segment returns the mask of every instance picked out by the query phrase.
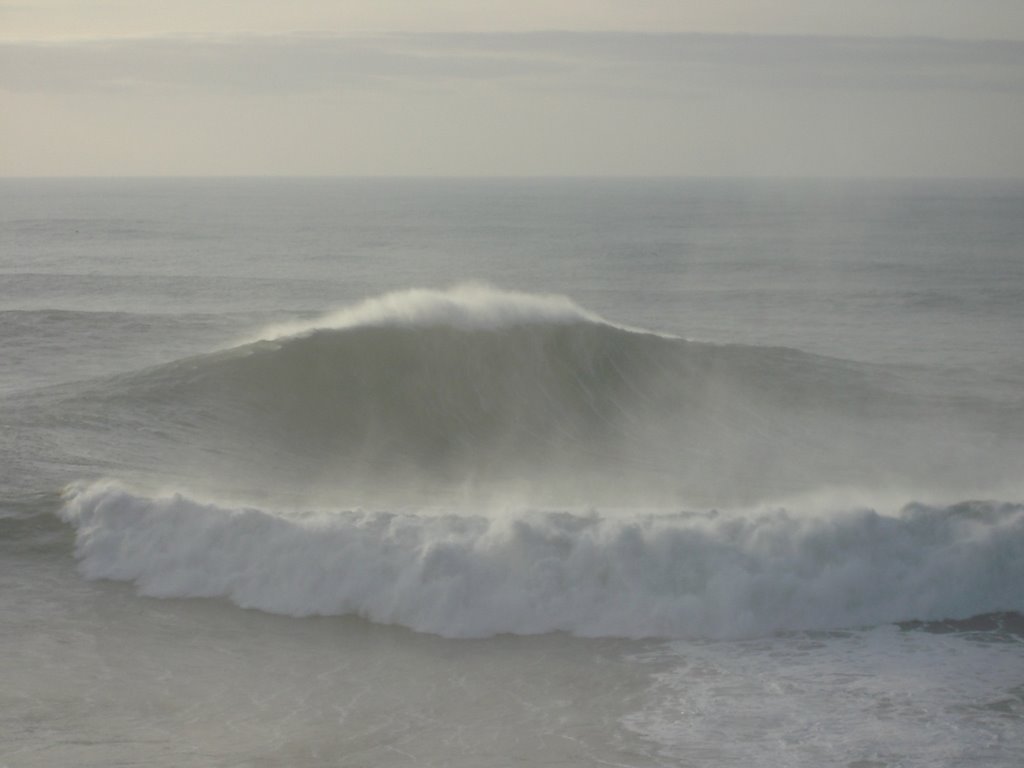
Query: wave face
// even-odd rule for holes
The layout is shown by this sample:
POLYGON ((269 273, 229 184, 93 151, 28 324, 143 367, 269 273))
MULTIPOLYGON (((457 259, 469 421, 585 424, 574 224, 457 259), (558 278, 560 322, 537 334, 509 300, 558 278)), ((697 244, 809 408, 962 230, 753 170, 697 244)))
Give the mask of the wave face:
POLYGON ((143 595, 163 597, 224 597, 242 607, 295 616, 350 614, 450 637, 481 637, 504 633, 533 634, 560 630, 586 636, 657 637, 738 637, 777 631, 861 626, 901 620, 957 619, 994 611, 1024 611, 1024 506, 976 502, 943 507, 912 503, 891 516, 864 509, 822 516, 796 515, 779 510, 745 514, 683 514, 634 516, 627 520, 541 511, 497 518, 358 512, 283 513, 203 504, 183 496, 145 497, 105 483, 73 489, 60 515, 75 527, 80 568, 86 577, 133 582, 143 595))
POLYGON ((341 500, 344 505, 447 504, 456 498, 515 500, 534 505, 738 504, 842 485, 974 488, 1012 477, 1018 451, 992 449, 1001 435, 1024 435, 1019 416, 969 402, 917 396, 897 378, 862 366, 785 349, 705 344, 617 327, 559 297, 529 296, 470 286, 447 292, 414 291, 382 297, 310 324, 267 330, 270 339, 112 379, 70 399, 69 410, 92 423, 118 425, 132 463, 149 456, 169 472, 230 478, 231 487, 250 486, 341 500))

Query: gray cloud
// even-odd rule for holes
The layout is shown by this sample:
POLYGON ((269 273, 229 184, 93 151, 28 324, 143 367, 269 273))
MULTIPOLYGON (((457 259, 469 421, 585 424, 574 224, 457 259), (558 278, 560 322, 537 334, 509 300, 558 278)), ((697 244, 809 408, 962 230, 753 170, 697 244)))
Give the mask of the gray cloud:
POLYGON ((78 92, 82 91, 178 88, 234 92, 309 92, 351 88, 376 88, 398 82, 438 82, 467 79, 547 87, 578 87, 619 93, 631 90, 649 95, 710 89, 949 90, 1024 92, 1024 42, 943 40, 920 38, 861 38, 677 34, 540 32, 530 33, 402 35, 370 38, 291 35, 213 40, 169 38, 52 43, 0 43, 0 87, 15 91, 78 92))
POLYGON ((839 37, 812 36, 540 32, 536 33, 421 36, 415 39, 421 50, 450 51, 486 51, 527 58, 532 56, 582 67, 602 67, 609 71, 667 77, 675 76, 751 86, 887 89, 900 88, 1015 90, 1024 89, 1024 41, 976 41, 921 38, 839 37))
POLYGON ((316 91, 347 87, 367 87, 388 80, 424 80, 459 77, 492 79, 525 74, 542 74, 551 67, 542 62, 469 53, 432 51, 425 53, 410 49, 403 38, 356 38, 291 35, 287 36, 209 40, 187 39, 141 39, 56 43, 0 43, 0 87, 21 91, 66 91, 164 87, 240 91, 316 91))

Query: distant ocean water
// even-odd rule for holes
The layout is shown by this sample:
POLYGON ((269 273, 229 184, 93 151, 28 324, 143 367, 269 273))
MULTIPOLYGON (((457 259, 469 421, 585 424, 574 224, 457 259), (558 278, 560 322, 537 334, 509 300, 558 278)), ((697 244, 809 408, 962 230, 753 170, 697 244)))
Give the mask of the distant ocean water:
POLYGON ((1018 766, 1024 759, 1024 183, 976 181, 513 180, 135 180, 0 180, 0 766, 563 765, 1018 766))

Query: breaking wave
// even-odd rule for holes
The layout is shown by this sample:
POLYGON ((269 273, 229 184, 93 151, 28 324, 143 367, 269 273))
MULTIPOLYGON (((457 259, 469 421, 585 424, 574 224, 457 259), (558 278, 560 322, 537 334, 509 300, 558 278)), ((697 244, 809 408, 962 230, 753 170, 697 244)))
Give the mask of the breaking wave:
POLYGON ((900 378, 872 368, 789 349, 707 344, 614 326, 562 297, 515 294, 477 286, 448 291, 411 291, 381 297, 311 323, 267 330, 265 340, 104 381, 62 404, 77 418, 112 427, 134 466, 146 458, 172 473, 228 478, 232 488, 250 484, 329 498, 347 505, 448 503, 457 496, 515 498, 526 504, 713 505, 746 503, 838 485, 927 487, 943 482, 965 494, 1014 474, 1014 450, 993 453, 992 428, 1018 436, 1020 417, 911 393, 900 378))
POLYGON ((38 415, 62 425, 61 445, 80 446, 81 467, 95 460, 95 477, 119 477, 133 488, 101 482, 74 484, 59 514, 75 528, 77 553, 84 576, 133 582, 146 596, 226 598, 239 605, 295 616, 349 614, 452 637, 563 631, 584 635, 728 637, 899 621, 951 619, 1024 608, 1024 506, 998 502, 933 503, 935 499, 1020 498, 998 491, 1023 477, 1020 412, 998 404, 943 397, 909 374, 778 348, 706 344, 614 325, 560 297, 530 296, 471 285, 446 292, 412 291, 381 297, 309 323, 266 330, 261 341, 87 384, 53 389, 38 415), (171 496, 138 490, 159 487, 185 491, 171 496))
POLYGON ((161 597, 222 597, 242 607, 295 616, 355 614, 373 621, 451 637, 483 637, 503 633, 528 634, 561 631, 587 636, 654 637, 739 637, 785 630, 841 628, 907 620, 958 619, 995 611, 1024 611, 1024 505, 977 502, 935 507, 915 502, 890 515, 864 509, 820 516, 772 510, 745 513, 634 515, 623 519, 563 512, 524 512, 493 517, 333 511, 283 513, 206 504, 181 495, 150 497, 102 483, 72 488, 60 515, 76 528, 76 552, 85 577, 133 582, 142 595, 161 597))

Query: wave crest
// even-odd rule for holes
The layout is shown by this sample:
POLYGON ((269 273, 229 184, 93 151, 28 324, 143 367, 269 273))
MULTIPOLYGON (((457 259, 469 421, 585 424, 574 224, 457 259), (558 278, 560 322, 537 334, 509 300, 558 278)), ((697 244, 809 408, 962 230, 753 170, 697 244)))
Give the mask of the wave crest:
POLYGON ((257 334, 254 340, 270 340, 306 334, 321 330, 338 330, 362 327, 398 326, 444 326, 466 330, 492 330, 519 325, 591 322, 612 325, 597 315, 582 308, 566 296, 554 294, 533 294, 498 289, 484 283, 464 283, 447 290, 409 289, 371 298, 312 320, 272 325, 257 334))

